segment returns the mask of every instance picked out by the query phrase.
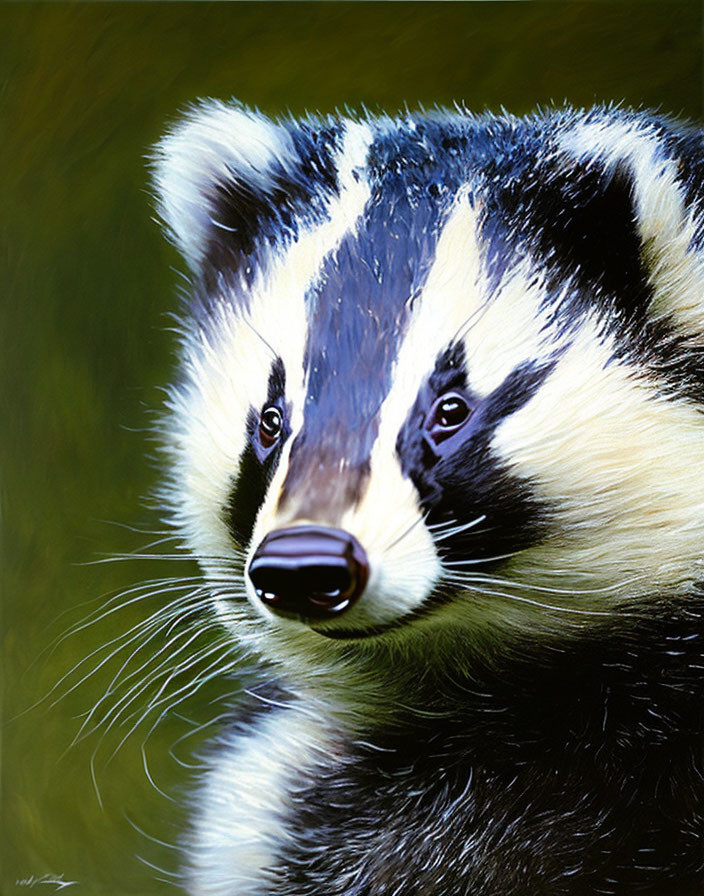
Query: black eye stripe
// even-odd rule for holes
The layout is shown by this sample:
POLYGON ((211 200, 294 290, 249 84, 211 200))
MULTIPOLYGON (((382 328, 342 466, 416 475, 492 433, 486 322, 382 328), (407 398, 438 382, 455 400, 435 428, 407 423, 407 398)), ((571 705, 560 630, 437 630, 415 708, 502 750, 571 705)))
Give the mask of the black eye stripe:
POLYGON ((540 387, 554 365, 528 362, 518 367, 488 396, 474 395, 467 381, 467 370, 462 345, 452 345, 438 355, 435 368, 421 388, 398 436, 396 450, 403 473, 416 486, 420 505, 430 526, 450 523, 460 527, 457 534, 442 539, 439 548, 445 561, 470 557, 477 561, 513 553, 539 541, 544 535, 552 510, 537 497, 529 480, 516 476, 495 453, 492 445, 493 433, 501 421, 524 405, 540 387), (487 521, 481 526, 462 530, 461 525, 481 516, 487 521))
POLYGON ((248 544, 258 510, 263 502, 272 477, 277 467, 283 444, 289 434, 287 422, 290 412, 284 403, 286 381, 283 361, 278 356, 272 364, 269 376, 266 401, 262 410, 250 408, 246 423, 247 443, 239 459, 237 469, 233 471, 233 478, 228 501, 223 511, 226 523, 234 540, 243 547, 248 544), (278 420, 278 433, 272 426, 278 420))

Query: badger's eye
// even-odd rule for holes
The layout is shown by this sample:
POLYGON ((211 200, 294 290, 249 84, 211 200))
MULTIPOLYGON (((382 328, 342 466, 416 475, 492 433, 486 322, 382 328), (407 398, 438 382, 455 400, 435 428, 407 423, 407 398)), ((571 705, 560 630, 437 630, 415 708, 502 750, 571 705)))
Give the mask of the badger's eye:
POLYGON ((277 440, 281 434, 283 426, 282 416, 280 410, 275 406, 268 406, 262 412, 260 416, 259 427, 259 438, 263 447, 270 448, 277 440))
POLYGON ((439 397, 434 404, 428 416, 426 425, 430 438, 437 443, 449 437, 459 430, 467 421, 471 415, 471 410, 464 396, 458 393, 450 392, 439 397))

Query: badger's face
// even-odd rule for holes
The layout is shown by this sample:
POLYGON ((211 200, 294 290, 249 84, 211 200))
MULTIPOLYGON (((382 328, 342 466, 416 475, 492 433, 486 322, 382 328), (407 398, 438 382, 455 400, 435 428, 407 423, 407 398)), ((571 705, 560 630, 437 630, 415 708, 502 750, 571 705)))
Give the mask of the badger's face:
POLYGON ((267 622, 292 637, 342 640, 396 637, 436 626, 468 636, 528 629, 532 635, 579 628, 662 596, 684 600, 700 575, 704 524, 704 378, 701 365, 704 306, 693 171, 680 159, 692 137, 675 137, 647 119, 603 110, 587 116, 565 113, 523 121, 453 116, 424 119, 275 123, 240 108, 209 104, 192 113, 158 147, 157 178, 162 214, 194 273, 194 301, 184 341, 184 380, 172 393, 172 493, 179 525, 211 579, 214 599, 226 620, 267 622))

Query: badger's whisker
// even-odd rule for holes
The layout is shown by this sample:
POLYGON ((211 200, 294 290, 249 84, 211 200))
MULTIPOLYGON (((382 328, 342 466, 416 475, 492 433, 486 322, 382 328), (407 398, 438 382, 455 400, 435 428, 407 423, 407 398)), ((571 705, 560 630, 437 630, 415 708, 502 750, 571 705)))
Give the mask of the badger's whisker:
MULTIPOLYGON (((448 579, 452 582, 468 592, 484 596, 505 598, 517 603, 523 603, 543 609, 576 616, 613 618, 617 613, 617 609, 611 608, 603 610, 589 609, 582 607, 574 607, 557 604, 551 604, 537 599, 519 595, 506 591, 480 587, 481 583, 467 581, 463 579, 454 580, 448 579)), ((638 618, 638 614, 630 612, 618 613, 619 616, 638 618)))
MULTIPOLYGON (((466 581, 471 584, 494 584, 506 588, 514 588, 566 596, 591 595, 600 595, 614 593, 627 593, 632 585, 645 581, 645 576, 636 576, 622 579, 607 586, 592 588, 559 588, 522 581, 516 578, 507 578, 471 572, 466 574, 466 581)), ((462 581, 461 576, 455 575, 455 581, 462 581)), ((447 564, 447 569, 453 569, 455 564, 447 564)))
MULTIPOLYGON (((140 676, 108 710, 99 720, 93 731, 98 727, 105 726, 106 733, 134 701, 157 682, 162 675, 167 676, 178 673, 180 668, 177 664, 174 668, 174 661, 196 640, 201 637, 204 629, 199 628, 194 631, 186 629, 171 637, 155 656, 149 656, 136 672, 131 674, 127 680, 140 676), (150 665, 163 653, 166 658, 154 666, 150 665)), ((112 693, 108 691, 91 712, 82 725, 77 737, 85 736, 87 725, 101 704, 112 693)), ((137 653, 136 649, 130 659, 137 653)))
POLYGON ((467 522, 460 524, 446 523, 434 524, 429 527, 433 534, 436 541, 440 542, 456 536, 472 529, 484 522, 487 518, 484 513, 467 522))
MULTIPOLYGON (((58 680, 41 700, 36 705, 46 702, 65 682, 69 682, 71 678, 78 670, 92 659, 114 645, 118 645, 115 649, 104 656, 82 677, 60 693, 50 705, 51 708, 82 685, 93 675, 126 647, 135 641, 142 639, 147 632, 153 629, 158 630, 169 622, 170 618, 167 612, 177 612, 187 597, 183 597, 169 605, 168 611, 158 610, 145 620, 136 624, 126 631, 96 648, 82 658, 66 673, 58 680)), ((93 624, 103 618, 102 616, 90 623, 93 624)), ((81 626, 75 631, 80 631, 85 626, 81 626)))
MULTIPOLYGON (((169 749, 169 754, 176 763, 182 767, 188 769, 203 768, 203 763, 188 763, 176 755, 176 747, 191 738, 196 738, 205 731, 211 728, 220 726, 222 722, 233 717, 233 710, 229 709, 224 712, 218 714, 200 724, 192 724, 191 730, 182 735, 173 742, 169 749)), ((172 706, 167 706, 159 717, 160 720, 171 713, 183 719, 183 716, 176 712, 176 708, 172 706)), ((232 667, 239 669, 239 664, 232 667)))
POLYGON ((423 517, 418 517, 405 527, 402 532, 394 537, 392 541, 383 548, 384 553, 392 551, 402 541, 418 526, 423 523, 423 517))
MULTIPOLYGON (((121 724, 128 724, 136 717, 136 719, 120 741, 107 761, 111 761, 125 743, 134 733, 148 716, 152 712, 160 706, 167 705, 170 710, 180 703, 179 697, 192 695, 205 683, 211 680, 215 675, 222 676, 232 669, 236 668, 236 662, 231 662, 223 665, 222 659, 231 650, 230 645, 219 644, 213 648, 194 655, 190 661, 177 669, 173 670, 165 679, 158 691, 157 695, 150 700, 145 709, 135 711, 126 717, 121 724), (185 673, 195 665, 199 665, 207 658, 220 650, 220 656, 194 678, 179 688, 173 693, 162 696, 165 689, 176 676, 185 673)), ((107 730, 117 721, 116 717, 111 720, 107 730)))

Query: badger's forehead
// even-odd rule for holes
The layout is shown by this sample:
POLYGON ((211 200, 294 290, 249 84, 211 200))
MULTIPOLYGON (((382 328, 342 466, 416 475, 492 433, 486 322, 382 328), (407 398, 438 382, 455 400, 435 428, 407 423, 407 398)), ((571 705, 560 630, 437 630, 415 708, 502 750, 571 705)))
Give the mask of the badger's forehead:
POLYGON ((231 178, 212 195, 209 240, 200 267, 194 310, 207 340, 216 344, 230 329, 248 329, 272 355, 249 375, 267 380, 275 358, 281 360, 290 393, 301 385, 304 426, 296 441, 291 483, 297 483, 295 458, 306 444, 358 468, 366 462, 377 428, 379 411, 399 370, 399 357, 406 342, 414 346, 413 367, 427 376, 456 341, 465 345, 464 358, 476 389, 484 392, 509 373, 505 357, 515 364, 550 349, 549 329, 556 338, 589 310, 621 305, 630 318, 637 303, 647 304, 648 288, 633 205, 633 181, 628 171, 605 172, 594 153, 586 160, 559 149, 565 137, 558 120, 547 130, 538 123, 492 120, 488 123, 459 116, 447 120, 337 122, 314 133, 298 125, 276 132, 276 156, 257 184, 231 178))
MULTIPOLYGON (((299 123, 278 126, 268 137, 267 158, 258 142, 252 150, 262 153, 256 172, 233 172, 209 185, 207 238, 200 242, 193 313, 205 330, 220 328, 219 306, 225 302, 236 315, 258 315, 256 307, 275 293, 279 307, 294 304, 306 319, 306 364, 315 367, 316 406, 322 406, 331 355, 352 376, 361 394, 369 376, 381 382, 436 259, 437 241, 461 198, 476 214, 464 217, 482 268, 484 299, 489 301, 521 268, 530 278, 543 277, 547 301, 558 311, 552 324, 571 323, 587 310, 632 324, 647 308, 651 294, 643 250, 647 235, 638 228, 638 159, 645 157, 666 176, 669 162, 652 126, 642 121, 610 129, 598 120, 592 125, 602 144, 591 134, 579 136, 590 125, 567 114, 546 119, 474 119, 467 116, 406 120, 335 121, 316 128, 299 123), (613 144, 620 143, 630 151, 614 159, 613 144)), ((467 261, 460 250, 442 259, 448 280, 467 261)), ((450 289, 444 301, 457 301, 450 289)))
POLYGON ((371 146, 373 161, 366 169, 369 197, 362 213, 322 261, 305 292, 306 317, 309 322, 305 335, 304 362, 306 381, 303 427, 291 450, 291 467, 283 495, 299 489, 313 453, 318 477, 328 464, 337 465, 343 457, 349 478, 362 482, 378 430, 380 408, 388 394, 401 345, 437 257, 437 243, 458 184, 444 183, 442 194, 437 184, 441 173, 428 147, 419 147, 410 134, 404 139, 405 154, 395 140, 391 147, 371 146))
MULTIPOLYGON (((288 475, 282 489, 282 505, 292 493, 313 495, 331 511, 323 482, 334 474, 338 509, 358 497, 368 472, 371 451, 378 432, 380 412, 398 367, 399 354, 433 271, 444 270, 442 276, 454 280, 447 252, 439 258, 438 245, 448 220, 463 206, 471 212, 473 198, 466 190, 467 169, 464 163, 447 164, 440 145, 440 131, 431 138, 424 127, 370 126, 349 123, 327 133, 329 157, 324 180, 313 180, 307 187, 314 196, 304 203, 299 200, 306 190, 298 180, 284 192, 290 207, 282 211, 282 195, 261 197, 261 207, 252 219, 253 201, 247 205, 248 239, 238 239, 240 204, 232 189, 219 192, 211 217, 220 224, 201 273, 196 305, 203 340, 220 356, 238 356, 246 372, 240 385, 256 410, 271 393, 272 371, 283 370, 281 391, 292 404, 294 435, 288 475)), ((435 314, 434 353, 443 351, 453 334, 442 314, 435 314)), ((466 259, 458 258, 458 269, 464 269, 466 259)))

